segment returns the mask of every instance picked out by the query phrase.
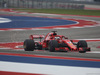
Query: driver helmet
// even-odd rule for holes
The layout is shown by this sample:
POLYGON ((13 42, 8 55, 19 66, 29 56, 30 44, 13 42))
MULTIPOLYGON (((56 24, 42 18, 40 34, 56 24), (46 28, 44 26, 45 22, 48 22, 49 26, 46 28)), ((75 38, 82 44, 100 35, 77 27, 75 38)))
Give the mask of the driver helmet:
POLYGON ((55 37, 56 40, 59 40, 61 38, 59 37, 55 37))

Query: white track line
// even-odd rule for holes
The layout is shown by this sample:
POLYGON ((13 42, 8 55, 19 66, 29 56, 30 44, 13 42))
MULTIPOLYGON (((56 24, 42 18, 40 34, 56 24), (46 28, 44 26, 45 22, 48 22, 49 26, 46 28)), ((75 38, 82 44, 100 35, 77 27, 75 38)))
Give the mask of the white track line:
POLYGON ((91 51, 89 52, 85 52, 88 53, 100 53, 100 51, 91 51))
POLYGON ((100 38, 94 38, 92 39, 73 39, 76 40, 100 40, 100 38))

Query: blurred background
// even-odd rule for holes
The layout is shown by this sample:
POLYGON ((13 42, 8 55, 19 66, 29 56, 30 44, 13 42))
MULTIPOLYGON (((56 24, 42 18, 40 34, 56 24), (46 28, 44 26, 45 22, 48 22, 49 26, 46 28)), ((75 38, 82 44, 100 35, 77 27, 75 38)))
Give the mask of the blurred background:
POLYGON ((27 8, 42 9, 88 9, 99 10, 100 8, 100 0, 0 0, 0 8, 27 8))

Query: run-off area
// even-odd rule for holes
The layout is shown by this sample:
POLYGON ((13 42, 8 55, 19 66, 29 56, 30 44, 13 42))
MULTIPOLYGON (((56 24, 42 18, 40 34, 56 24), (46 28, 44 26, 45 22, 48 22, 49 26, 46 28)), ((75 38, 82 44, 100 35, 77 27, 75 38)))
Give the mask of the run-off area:
POLYGON ((55 26, 65 25, 76 24, 78 24, 76 23, 78 22, 69 20, 57 19, 50 18, 36 17, 32 17, 18 16, 0 16, 0 29, 7 28, 28 28, 41 27, 55 26))

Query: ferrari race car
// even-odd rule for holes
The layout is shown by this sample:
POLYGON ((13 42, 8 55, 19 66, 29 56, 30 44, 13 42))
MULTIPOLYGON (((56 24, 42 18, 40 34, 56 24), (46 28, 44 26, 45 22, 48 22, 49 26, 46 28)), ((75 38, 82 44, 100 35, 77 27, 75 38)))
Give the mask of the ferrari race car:
POLYGON ((43 35, 30 35, 30 38, 29 36, 30 39, 26 39, 24 42, 23 46, 25 51, 29 51, 40 50, 49 50, 50 52, 61 51, 67 51, 65 52, 70 51, 79 51, 79 53, 85 53, 86 51, 90 51, 90 47, 89 49, 87 42, 85 40, 81 40, 76 43, 73 42, 73 40, 70 40, 66 37, 62 35, 58 35, 56 31, 53 31, 49 33, 45 36, 43 35), (40 41, 35 41, 35 39, 40 39, 40 41))

